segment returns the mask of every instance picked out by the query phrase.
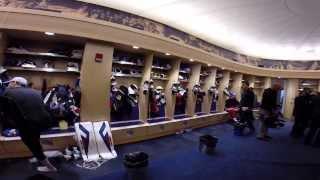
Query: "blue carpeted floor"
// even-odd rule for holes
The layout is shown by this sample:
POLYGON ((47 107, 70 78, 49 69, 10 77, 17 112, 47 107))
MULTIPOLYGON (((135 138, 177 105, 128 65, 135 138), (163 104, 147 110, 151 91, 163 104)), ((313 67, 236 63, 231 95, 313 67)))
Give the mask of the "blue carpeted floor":
MULTIPOLYGON (((81 169, 71 162, 65 162, 62 160, 56 160, 55 163, 59 168, 59 173, 51 174, 47 176, 57 180, 71 178, 74 180, 81 179, 103 180, 114 179, 127 179, 126 169, 122 166, 122 158, 124 153, 136 151, 142 151, 147 152, 150 156, 150 163, 146 173, 148 173, 146 179, 155 180, 178 179, 189 180, 196 179, 200 180, 204 179, 225 180, 294 180, 320 180, 320 148, 307 147, 303 145, 302 140, 294 140, 288 137, 291 128, 291 124, 287 124, 284 128, 271 130, 270 134, 274 139, 270 142, 265 142, 256 140, 255 135, 241 137, 233 135, 232 125, 224 124, 195 130, 191 132, 180 134, 128 145, 117 146, 118 158, 108 162, 98 169, 93 171, 81 169), (215 155, 209 155, 203 154, 198 151, 198 137, 203 134, 210 134, 219 137, 219 141, 215 155)), ((25 160, 11 160, 2 163, 0 167, 0 179, 5 180, 26 179, 26 177, 36 174, 34 167, 25 160)))

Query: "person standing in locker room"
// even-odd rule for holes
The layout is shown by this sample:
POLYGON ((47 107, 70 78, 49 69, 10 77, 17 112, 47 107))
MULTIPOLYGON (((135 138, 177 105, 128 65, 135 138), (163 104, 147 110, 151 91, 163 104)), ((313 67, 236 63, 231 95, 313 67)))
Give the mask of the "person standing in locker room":
POLYGON ((8 117, 12 119, 18 131, 23 142, 28 148, 40 163, 42 165, 36 168, 41 172, 54 172, 58 170, 50 163, 48 159, 44 154, 40 141, 40 132, 48 128, 52 124, 52 120, 50 115, 45 107, 42 99, 41 92, 28 87, 28 83, 26 79, 22 77, 16 77, 11 79, 2 99, 4 98, 7 100, 8 108, 6 113, 8 117))
POLYGON ((249 88, 249 83, 248 81, 244 81, 242 86, 243 90, 242 95, 241 93, 240 108, 240 121, 244 123, 245 122, 250 130, 250 133, 254 133, 255 129, 253 123, 254 119, 252 110, 254 107, 255 96, 253 91, 249 88))
POLYGON ((269 88, 264 90, 260 108, 260 119, 261 123, 259 133, 257 137, 258 140, 268 141, 272 139, 273 138, 268 135, 268 126, 273 123, 274 118, 276 109, 277 109, 277 103, 278 93, 281 88, 281 85, 279 83, 273 84, 272 88, 269 88))
POLYGON ((293 115, 294 117, 294 124, 291 132, 291 136, 294 138, 299 138, 304 136, 305 129, 307 128, 308 124, 308 123, 311 119, 312 109, 312 99, 311 90, 307 88, 304 88, 300 95, 295 98, 294 103, 293 115))

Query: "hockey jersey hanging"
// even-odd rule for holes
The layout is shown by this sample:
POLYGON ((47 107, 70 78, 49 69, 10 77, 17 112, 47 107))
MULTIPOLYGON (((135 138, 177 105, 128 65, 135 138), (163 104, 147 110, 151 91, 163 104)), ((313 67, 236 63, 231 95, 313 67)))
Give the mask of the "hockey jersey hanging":
POLYGON ((200 85, 201 84, 196 84, 193 88, 193 93, 194 93, 196 97, 196 101, 195 112, 197 113, 202 111, 202 105, 203 99, 206 93, 203 91, 200 85))
POLYGON ((149 113, 151 118, 160 117, 165 117, 165 107, 166 103, 165 94, 161 91, 163 91, 163 88, 161 86, 157 86, 156 89, 154 89, 150 90, 150 97, 149 99, 150 103, 149 107, 150 113, 149 113))
POLYGON ((175 111, 175 115, 178 115, 185 114, 186 105, 187 99, 187 95, 188 89, 184 89, 180 84, 178 87, 178 93, 176 95, 176 100, 175 111))
POLYGON ((80 109, 75 104, 75 99, 72 90, 69 86, 63 85, 57 85, 57 86, 51 89, 46 95, 44 99, 44 102, 51 113, 56 120, 58 121, 62 119, 66 120, 69 124, 74 124, 74 123, 79 121, 80 119, 80 109))
POLYGON ((216 106, 218 98, 218 91, 216 87, 217 86, 211 86, 208 91, 209 95, 212 99, 210 110, 210 112, 216 112, 216 106))
POLYGON ((110 103, 111 111, 111 120, 114 121, 118 121, 135 120, 139 119, 138 95, 138 86, 134 84, 132 84, 127 88, 126 86, 122 85, 118 88, 116 86, 117 84, 114 78, 110 80, 112 81, 111 89, 110 103))

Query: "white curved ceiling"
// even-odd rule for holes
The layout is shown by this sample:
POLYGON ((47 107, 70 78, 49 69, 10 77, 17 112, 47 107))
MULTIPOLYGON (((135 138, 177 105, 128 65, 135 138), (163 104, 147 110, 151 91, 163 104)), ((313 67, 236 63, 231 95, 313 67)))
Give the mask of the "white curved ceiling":
POLYGON ((292 60, 320 60, 320 0, 163 0, 159 1, 147 0, 80 0, 83 1, 93 3, 125 11, 155 20, 171 26, 196 36, 214 44, 218 45, 237 52, 252 56, 271 59, 292 60))

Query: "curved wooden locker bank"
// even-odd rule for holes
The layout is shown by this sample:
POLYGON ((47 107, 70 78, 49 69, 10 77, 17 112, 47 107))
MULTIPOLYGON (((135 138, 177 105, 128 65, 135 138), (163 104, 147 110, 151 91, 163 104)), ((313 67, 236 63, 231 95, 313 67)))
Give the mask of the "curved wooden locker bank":
MULTIPOLYGON (((177 120, 166 121, 157 123, 131 126, 124 127, 112 128, 113 140, 116 145, 141 141, 168 135, 174 134, 178 131, 185 129, 192 128, 199 128, 207 126, 225 122, 227 115, 224 111, 223 113, 219 113, 177 120)), ((22 142, 19 137, 0 137, 0 158, 7 158, 26 157, 31 155, 31 154, 26 147, 22 142)), ((65 147, 76 144, 74 137, 74 133, 63 133, 58 135, 45 135, 41 136, 41 141, 43 146, 45 150, 64 150, 65 147)))
MULTIPOLYGON (((230 84, 232 84, 233 88, 239 94, 242 75, 258 76, 265 77, 262 87, 266 88, 271 86, 271 78, 288 78, 291 83, 287 83, 285 89, 290 91, 288 98, 285 104, 288 105, 286 115, 290 115, 292 110, 292 100, 296 93, 297 79, 318 79, 320 71, 280 70, 261 68, 238 63, 203 51, 172 40, 163 38, 150 33, 144 32, 119 25, 87 18, 77 17, 65 14, 61 14, 31 10, 4 8, 0 8, 0 28, 8 30, 21 30, 43 32, 47 31, 59 34, 68 35, 90 39, 86 46, 87 49, 95 49, 94 51, 90 50, 86 50, 84 56, 84 62, 81 74, 84 94, 95 95, 93 99, 84 98, 81 107, 85 110, 81 111, 81 115, 85 120, 110 119, 110 113, 99 106, 98 111, 95 107, 87 108, 82 107, 92 106, 92 102, 98 101, 100 105, 105 102, 101 97, 106 97, 105 92, 109 92, 109 88, 96 82, 100 80, 107 80, 100 74, 111 75, 110 67, 110 60, 114 43, 122 44, 131 46, 135 45, 147 50, 152 51, 172 54, 178 61, 182 60, 195 59, 198 63, 209 64, 215 67, 220 67, 224 76, 219 87, 220 92, 230 84), (92 55, 97 52, 96 48, 104 52, 108 52, 104 60, 109 63, 102 64, 107 67, 103 67, 93 64, 92 55), (96 81, 92 84, 91 75, 98 67, 100 72, 96 72, 97 77, 96 81), (98 94, 89 86, 93 85, 101 90, 98 94), (231 83, 229 78, 233 78, 233 82, 231 83), (231 77, 230 73, 235 73, 231 77)), ((168 121, 156 123, 122 127, 112 128, 113 137, 116 144, 122 144, 140 141, 172 134, 182 129, 203 127, 214 124, 225 122, 227 119, 227 114, 223 112, 224 97, 220 94, 219 103, 219 113, 203 115, 204 116, 194 116, 194 102, 190 101, 193 97, 192 93, 189 93, 189 104, 187 108, 188 115, 192 117, 178 120, 173 119, 172 110, 165 109, 170 113, 168 121)), ((8 138, 0 137, 0 158, 19 157, 29 156, 30 154, 19 138, 8 138)), ((73 137, 73 133, 43 136, 41 139, 45 149, 62 149, 69 145, 75 144, 73 137)), ((216 80, 216 73, 218 68, 211 68, 214 74, 205 86, 207 88, 213 85, 216 80)), ((150 78, 150 70, 152 63, 149 62, 144 72, 148 72, 141 79, 146 80, 150 78)), ((199 79, 199 77, 193 76, 192 81, 189 85, 190 89, 199 79)), ((178 72, 171 73, 174 78, 169 80, 171 85, 178 77, 178 72)), ((148 99, 143 97, 139 106, 146 107, 144 103, 148 99)), ((141 112, 140 119, 146 122, 146 114, 141 112)), ((201 66, 197 66, 193 68, 199 76, 201 66)), ((166 97, 172 97, 167 85, 166 97)), ((206 105, 211 104, 211 99, 205 99, 206 105)), ((252 86, 255 86, 254 78, 250 78, 252 86)), ((167 107, 173 108, 174 102, 169 101, 170 105, 167 107)), ((153 56, 151 52, 146 58, 150 58, 153 56)), ((173 66, 178 68, 180 63, 173 66)), ((211 110, 204 108, 207 113, 211 110)), ((2 57, 0 52, 0 63, 2 57)))

